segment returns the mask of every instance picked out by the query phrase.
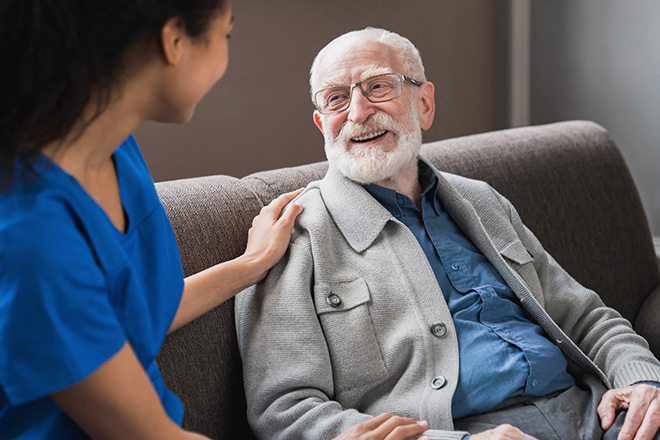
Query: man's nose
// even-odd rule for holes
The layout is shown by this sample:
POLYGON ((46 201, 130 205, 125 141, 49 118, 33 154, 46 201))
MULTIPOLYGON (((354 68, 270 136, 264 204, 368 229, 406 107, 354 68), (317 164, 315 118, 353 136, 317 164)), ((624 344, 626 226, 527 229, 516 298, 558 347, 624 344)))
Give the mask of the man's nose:
POLYGON ((358 86, 355 86, 351 92, 352 93, 351 100, 349 107, 349 111, 347 119, 355 123, 363 123, 370 116, 376 112, 376 109, 373 103, 369 101, 358 86))

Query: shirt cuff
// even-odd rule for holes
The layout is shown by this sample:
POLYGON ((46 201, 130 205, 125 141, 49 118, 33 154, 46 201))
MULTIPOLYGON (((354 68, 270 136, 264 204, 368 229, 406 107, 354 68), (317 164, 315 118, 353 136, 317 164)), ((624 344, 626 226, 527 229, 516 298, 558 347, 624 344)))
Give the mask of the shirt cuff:
POLYGON ((650 385, 660 388, 660 384, 659 382, 649 381, 641 381, 643 382, 638 382, 633 385, 642 384, 650 385))

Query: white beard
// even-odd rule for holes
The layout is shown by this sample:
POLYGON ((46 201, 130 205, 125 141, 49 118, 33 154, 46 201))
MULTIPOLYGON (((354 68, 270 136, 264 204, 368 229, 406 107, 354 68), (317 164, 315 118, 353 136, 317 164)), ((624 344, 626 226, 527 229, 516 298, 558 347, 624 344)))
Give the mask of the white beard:
POLYGON ((411 128, 406 133, 401 124, 388 114, 379 112, 371 116, 365 124, 355 124, 349 121, 344 124, 339 134, 334 139, 329 135, 324 134, 325 142, 325 152, 331 167, 335 167, 340 173, 349 179, 362 184, 367 184, 381 182, 392 177, 417 158, 422 142, 422 132, 420 128, 416 112, 404 123, 411 128), (358 146, 349 151, 350 139, 367 131, 385 129, 399 138, 393 151, 386 152, 376 145, 362 149, 358 146))

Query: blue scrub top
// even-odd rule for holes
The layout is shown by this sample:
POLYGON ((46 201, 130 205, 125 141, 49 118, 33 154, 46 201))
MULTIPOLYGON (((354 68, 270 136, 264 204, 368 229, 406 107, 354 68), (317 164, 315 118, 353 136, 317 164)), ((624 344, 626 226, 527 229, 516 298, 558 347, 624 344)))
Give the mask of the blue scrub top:
POLYGON ((126 342, 130 343, 158 393, 169 416, 180 425, 183 412, 181 402, 165 387, 155 359, 179 305, 183 289, 183 275, 178 248, 171 226, 156 193, 152 179, 134 137, 130 135, 114 154, 121 197, 127 221, 127 230, 123 232, 116 229, 102 209, 73 178, 44 156, 39 157, 36 164, 38 175, 18 176, 14 183, 0 194, 0 434, 1 439, 72 438, 88 438, 50 399, 49 394, 81 381, 120 350, 126 342))

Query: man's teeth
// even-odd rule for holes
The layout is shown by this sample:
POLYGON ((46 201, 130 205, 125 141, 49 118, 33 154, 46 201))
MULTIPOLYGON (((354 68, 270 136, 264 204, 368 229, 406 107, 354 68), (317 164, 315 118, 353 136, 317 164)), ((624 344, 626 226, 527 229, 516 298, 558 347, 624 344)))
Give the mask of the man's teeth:
POLYGON ((388 130, 382 130, 375 132, 365 135, 353 138, 351 139, 354 141, 366 141, 380 136, 384 134, 388 130))

